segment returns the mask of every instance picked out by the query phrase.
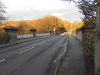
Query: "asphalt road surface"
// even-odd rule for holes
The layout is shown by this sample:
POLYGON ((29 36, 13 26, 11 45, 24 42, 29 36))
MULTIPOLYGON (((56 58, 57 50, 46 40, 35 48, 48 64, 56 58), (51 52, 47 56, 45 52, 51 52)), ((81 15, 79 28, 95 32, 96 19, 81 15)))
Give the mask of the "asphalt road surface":
POLYGON ((51 67, 53 63, 52 63, 57 57, 63 49, 63 46, 66 40, 67 36, 65 35, 51 35, 53 36, 43 37, 45 38, 34 39, 30 41, 25 42, 13 45, 8 47, 2 48, 0 48, 0 75, 49 75, 51 68, 51 67))

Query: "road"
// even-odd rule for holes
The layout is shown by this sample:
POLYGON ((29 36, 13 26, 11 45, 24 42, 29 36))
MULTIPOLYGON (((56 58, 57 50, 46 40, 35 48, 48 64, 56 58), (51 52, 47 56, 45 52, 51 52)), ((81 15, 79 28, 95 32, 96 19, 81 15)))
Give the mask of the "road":
POLYGON ((53 36, 44 37, 46 38, 35 39, 30 41, 24 42, 17 44, 11 45, 10 47, 0 48, 0 75, 48 75, 50 73, 51 67, 53 63, 52 63, 57 57, 61 52, 63 50, 63 46, 66 40, 67 36, 65 35, 51 35, 53 36))

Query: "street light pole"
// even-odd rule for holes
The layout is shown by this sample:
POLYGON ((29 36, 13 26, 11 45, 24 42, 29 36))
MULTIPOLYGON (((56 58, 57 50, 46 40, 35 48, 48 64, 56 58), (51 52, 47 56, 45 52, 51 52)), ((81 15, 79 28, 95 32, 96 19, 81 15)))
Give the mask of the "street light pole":
POLYGON ((53 29, 55 35, 56 31, 55 33, 56 29, 56 28, 53 29))
POLYGON ((95 65, 94 63, 95 69, 95 73, 99 73, 98 72, 100 73, 100 0, 96 0, 97 2, 97 10, 96 23, 96 33, 95 46, 95 54, 94 59, 95 57, 94 61, 95 65))

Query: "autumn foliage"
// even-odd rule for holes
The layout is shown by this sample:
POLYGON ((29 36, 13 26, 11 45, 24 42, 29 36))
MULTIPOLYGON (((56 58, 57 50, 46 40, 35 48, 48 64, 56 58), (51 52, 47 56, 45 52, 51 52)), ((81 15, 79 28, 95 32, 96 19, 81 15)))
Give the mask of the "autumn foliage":
POLYGON ((42 18, 31 20, 17 21, 8 21, 4 23, 3 22, 3 27, 6 26, 14 26, 18 28, 20 32, 29 32, 30 29, 33 28, 37 30, 37 32, 42 32, 42 33, 46 32, 53 31, 54 27, 55 28, 57 32, 58 31, 61 29, 65 29, 67 31, 74 31, 78 28, 82 27, 83 26, 83 22, 82 21, 78 22, 72 23, 66 20, 63 20, 55 16, 47 16, 42 18))

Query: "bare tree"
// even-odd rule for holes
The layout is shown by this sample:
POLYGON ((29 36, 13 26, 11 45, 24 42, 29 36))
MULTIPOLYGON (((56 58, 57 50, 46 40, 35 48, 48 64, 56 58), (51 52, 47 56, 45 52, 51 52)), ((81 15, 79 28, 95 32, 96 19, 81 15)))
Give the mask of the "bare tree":
POLYGON ((73 1, 80 10, 80 14, 81 12, 84 16, 84 19, 87 19, 92 25, 96 25, 97 24, 93 22, 92 23, 91 18, 96 18, 96 1, 92 0, 63 0, 66 1, 73 1))
POLYGON ((5 19, 6 21, 6 17, 4 16, 5 12, 6 14, 5 7, 2 2, 1 0, 0 1, 0 22, 4 21, 5 19))
POLYGON ((78 5, 77 5, 80 10, 81 13, 85 16, 84 19, 87 19, 90 23, 91 25, 95 25, 97 24, 93 22, 91 18, 96 18, 96 2, 92 0, 80 0, 79 2, 78 0, 78 5))
MULTIPOLYGON (((95 65, 94 63, 95 71, 95 73, 98 73, 99 71, 99 74, 98 75, 100 74, 100 5, 100 0, 78 0, 79 2, 78 1, 79 5, 78 3, 78 8, 82 10, 80 12, 84 14, 85 18, 89 20, 90 23, 94 25, 94 22, 93 24, 89 18, 90 17, 96 17, 96 30, 95 28, 96 32, 95 38, 96 36, 95 43, 95 50, 94 61, 95 65), (82 3, 83 3, 83 4, 82 5, 82 3)), ((66 1, 72 1, 77 4, 76 0, 63 0, 66 1)))

